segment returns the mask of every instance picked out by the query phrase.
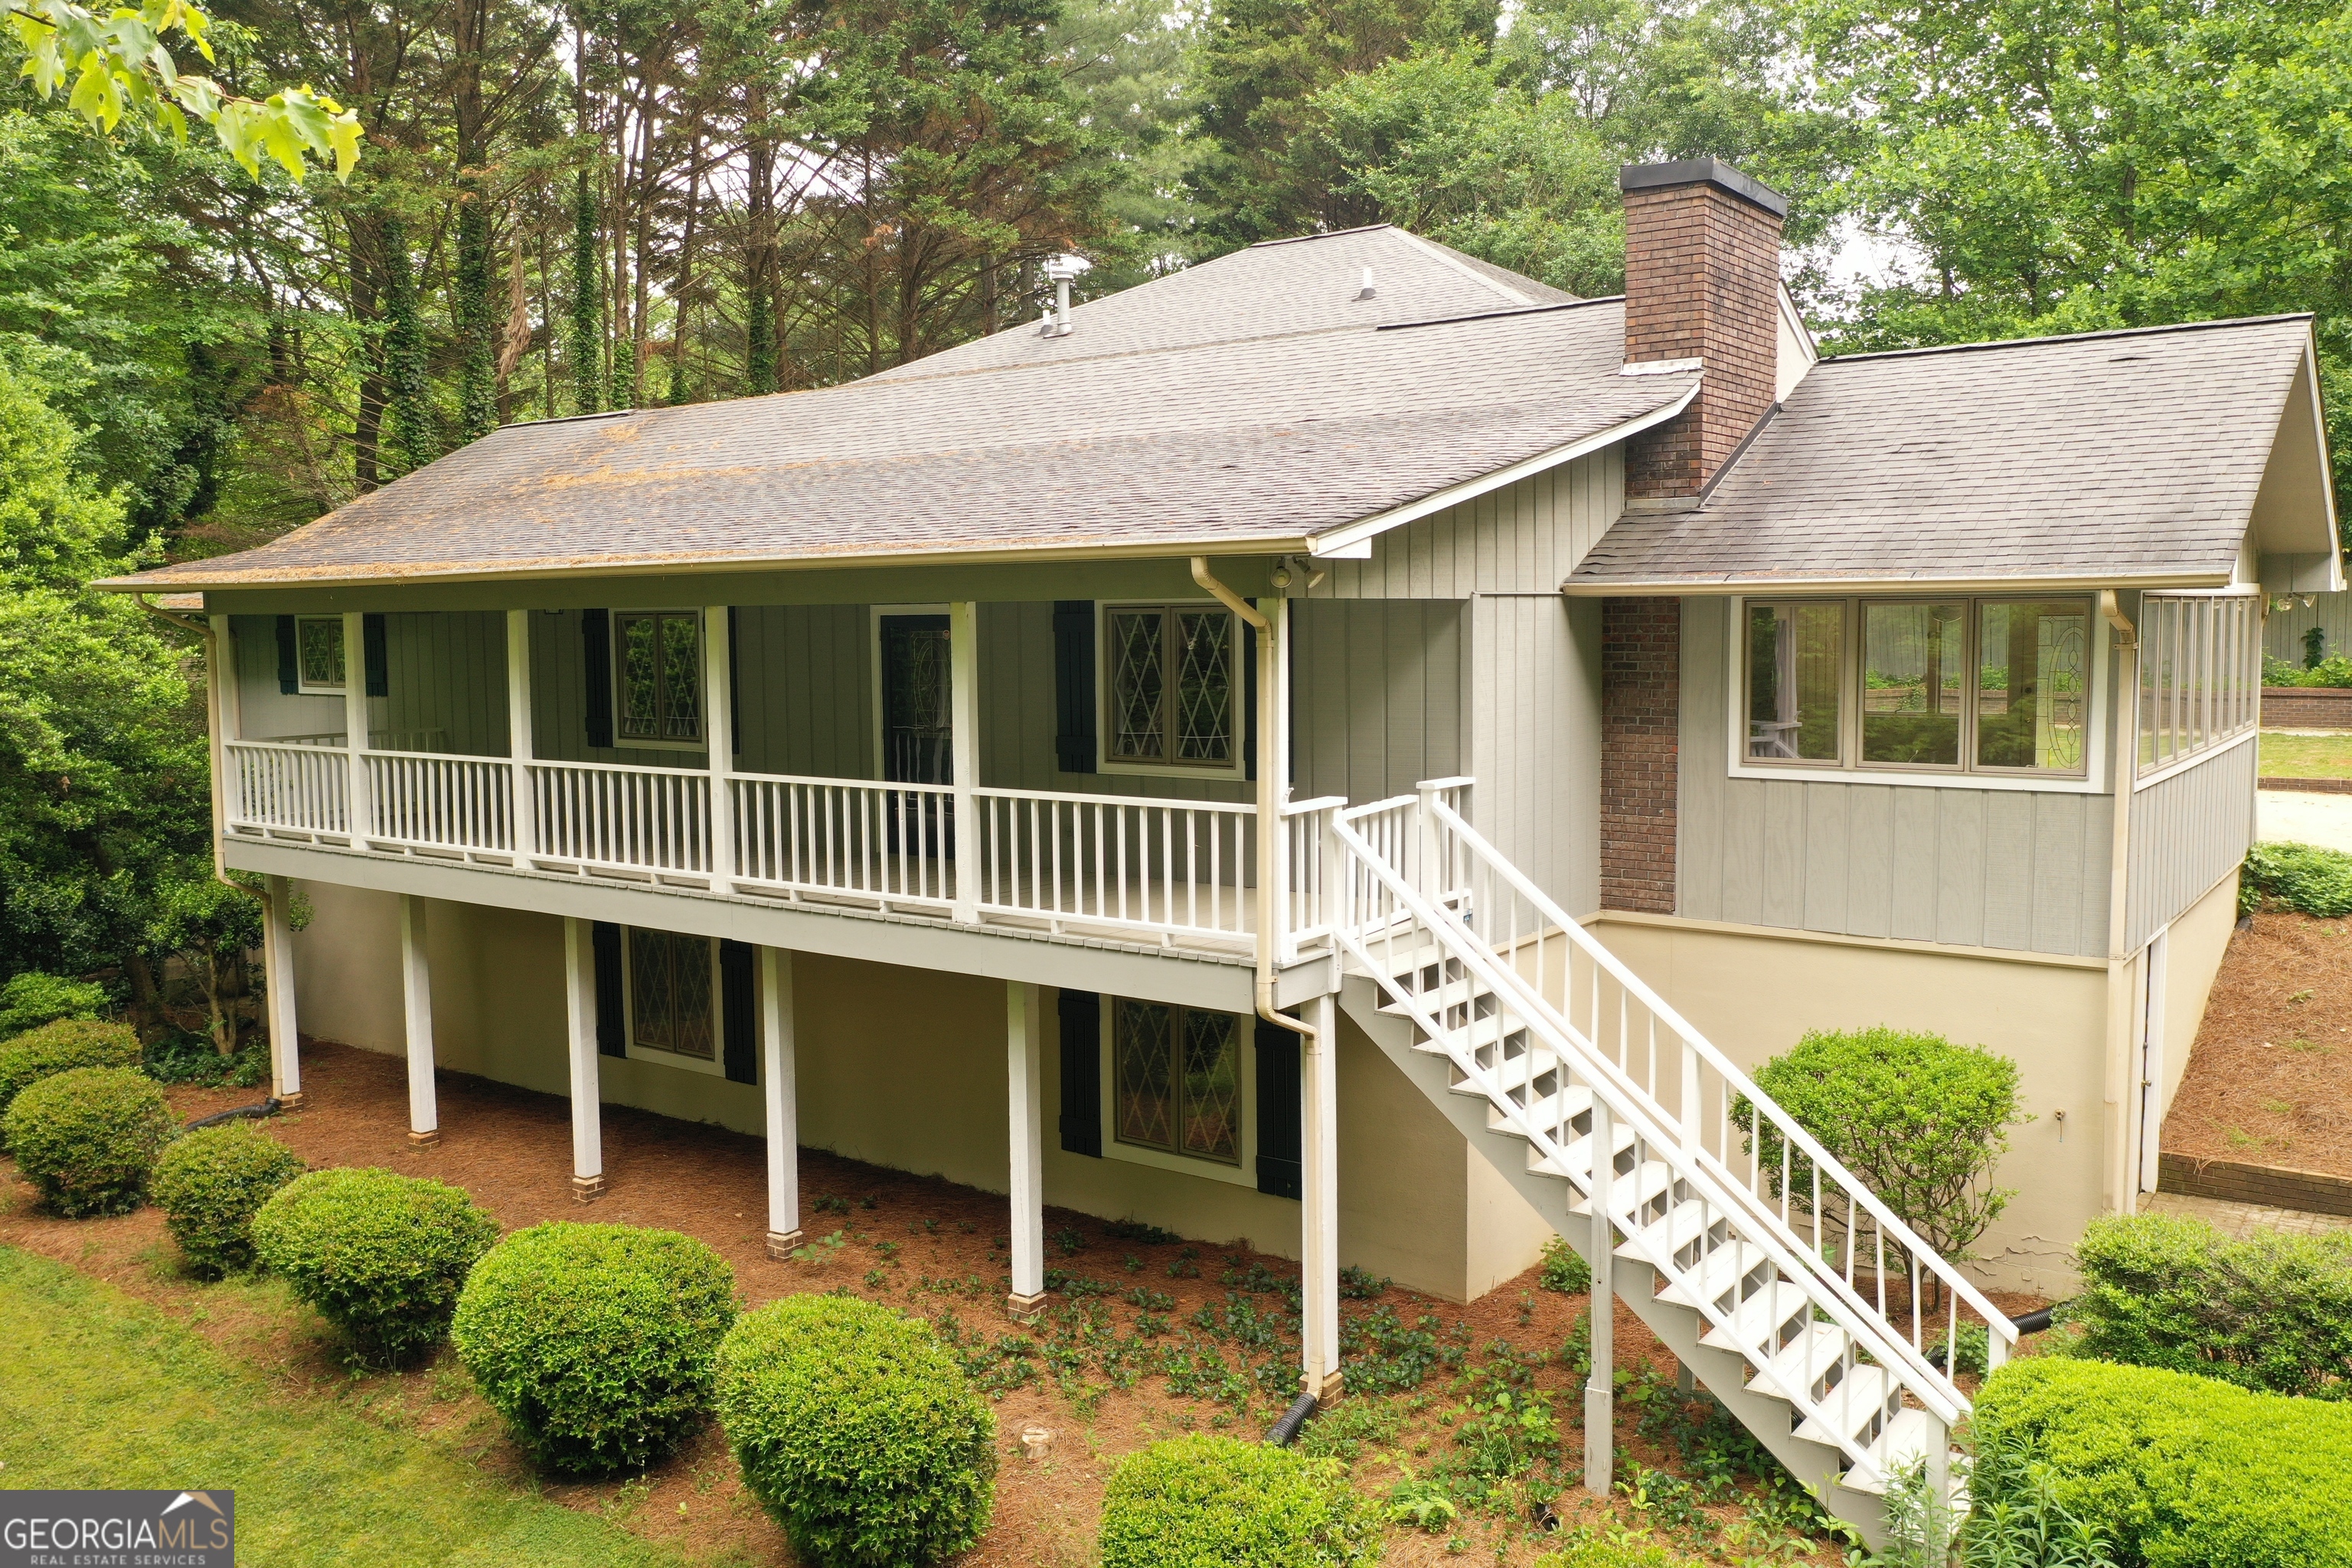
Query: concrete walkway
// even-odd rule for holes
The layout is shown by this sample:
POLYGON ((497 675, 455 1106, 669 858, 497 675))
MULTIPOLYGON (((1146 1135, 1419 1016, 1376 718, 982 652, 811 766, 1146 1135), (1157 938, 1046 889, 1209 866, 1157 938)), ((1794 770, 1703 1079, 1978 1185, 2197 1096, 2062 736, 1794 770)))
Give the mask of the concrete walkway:
POLYGON ((2316 1214, 2166 1193, 2141 1195, 2139 1211, 2203 1220, 2234 1240, 2256 1229, 2273 1229, 2292 1234, 2315 1235, 2352 1227, 2352 1216, 2316 1214))
POLYGON ((2352 853, 2352 795, 2264 790, 2258 791, 2258 839, 2266 842, 2298 842, 2352 853))

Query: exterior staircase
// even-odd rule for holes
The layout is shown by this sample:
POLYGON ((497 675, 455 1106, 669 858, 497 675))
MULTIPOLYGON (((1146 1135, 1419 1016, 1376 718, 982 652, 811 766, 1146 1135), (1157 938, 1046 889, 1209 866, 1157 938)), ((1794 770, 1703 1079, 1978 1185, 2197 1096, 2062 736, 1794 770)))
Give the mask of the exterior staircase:
POLYGON ((1341 1006, 1584 1257, 1597 1265, 1595 1206, 1607 1215, 1612 1258, 1595 1270, 1714 1395, 1832 1510, 1880 1546, 1886 1493, 1899 1474, 1918 1464, 1956 1509, 1966 1502, 1950 1436, 1969 1399, 1927 1355, 1954 1333, 1965 1307, 1990 1327, 1990 1363, 1998 1366, 2017 1337, 2008 1319, 1672 1009, 1474 830, 1457 810, 1465 778, 1423 784, 1416 794, 1349 809, 1319 802, 1323 913, 1342 958, 1341 1006))

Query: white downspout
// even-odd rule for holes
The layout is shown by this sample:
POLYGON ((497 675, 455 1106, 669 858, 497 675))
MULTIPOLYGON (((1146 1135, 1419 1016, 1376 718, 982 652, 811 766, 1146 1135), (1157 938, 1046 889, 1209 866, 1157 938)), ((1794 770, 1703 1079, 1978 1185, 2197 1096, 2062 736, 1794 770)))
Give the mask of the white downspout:
POLYGON ((2136 956, 2125 951, 2129 932, 2127 899, 2131 809, 2133 805, 2139 692, 2139 643, 2136 624, 2122 612, 2116 591, 2102 590, 2098 601, 2099 612, 2116 632, 2118 652, 2111 844, 2108 992, 2110 1042, 2106 1080, 2109 1205, 2116 1214, 2134 1212, 2137 1184, 2128 1167, 2128 1151, 2138 1145, 2130 1136, 2128 1087, 2138 1078, 2133 973, 2136 956))

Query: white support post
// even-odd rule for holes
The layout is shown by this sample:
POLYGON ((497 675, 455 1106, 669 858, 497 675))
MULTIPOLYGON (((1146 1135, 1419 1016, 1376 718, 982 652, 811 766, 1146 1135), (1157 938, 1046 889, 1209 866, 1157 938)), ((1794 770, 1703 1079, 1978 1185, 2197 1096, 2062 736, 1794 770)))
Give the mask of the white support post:
POLYGON ((950 656, 951 760, 953 798, 954 921, 969 924, 977 922, 979 848, 981 830, 973 792, 978 784, 978 713, 977 603, 960 600, 950 605, 950 656))
POLYGON ((510 805, 513 860, 517 869, 531 868, 531 853, 536 842, 534 794, 530 767, 534 748, 530 632, 531 611, 517 609, 506 612, 506 671, 509 723, 510 805))
POLYGON ((1015 1321, 1034 1321, 1045 1302, 1042 1183, 1042 1024, 1038 989, 1033 983, 1007 982, 1008 1077, 1012 1286, 1007 1310, 1015 1321))
POLYGON ((401 950, 410 1121, 409 1142, 425 1148, 440 1142, 434 1077, 435 1058, 429 962, 425 948, 425 911, 422 899, 404 893, 400 898, 401 950))
POLYGON ((605 1192, 601 1144, 601 1115, 596 1002, 592 926, 588 921, 566 917, 564 929, 568 1059, 574 1170, 570 1183, 576 1202, 593 1202, 605 1192))
POLYGON ((1261 767, 1271 767, 1278 820, 1268 830, 1281 834, 1273 860, 1276 878, 1274 902, 1276 923, 1276 962, 1284 966, 1297 963, 1297 919, 1300 889, 1291 885, 1298 859, 1288 836, 1294 832, 1312 831, 1306 824, 1291 824, 1278 813, 1292 798, 1289 652, 1291 624, 1287 598, 1277 596, 1256 600, 1257 606, 1271 620, 1274 657, 1272 757, 1260 759, 1261 767))
POLYGON ((1316 1033, 1303 1037, 1310 1045, 1301 1052, 1302 1286, 1303 1391, 1326 1404, 1340 1394, 1338 1231, 1336 1061, 1338 1016, 1333 994, 1311 998, 1305 1005, 1307 1022, 1316 1033))
POLYGON ((272 875, 266 878, 264 953, 267 1023, 276 1097, 285 1110, 298 1109, 302 1101, 290 917, 291 885, 286 877, 272 875))
POLYGON ((348 793, 352 848, 365 848, 373 826, 366 760, 370 738, 370 717, 366 693, 363 615, 354 612, 342 615, 344 668, 344 707, 350 773, 348 793))
POLYGON ((801 1244, 803 1235, 799 1213, 797 1156, 796 1059, 793 1010, 793 955, 791 951, 764 946, 760 949, 761 1068, 767 1147, 768 1208, 766 1249, 771 1258, 784 1259, 801 1244))
POLYGON ((713 605, 704 609, 704 729, 709 746, 708 763, 710 773, 709 857, 712 892, 731 894, 735 869, 735 840, 730 776, 734 746, 730 612, 725 605, 713 605))
POLYGON ((1585 1454, 1585 1488, 1604 1500, 1611 1494, 1613 1465, 1613 1235, 1611 1187, 1614 1173, 1613 1129, 1607 1106, 1596 1097, 1591 1110, 1592 1159, 1590 1188, 1591 1221, 1590 1373, 1584 1394, 1585 1454))

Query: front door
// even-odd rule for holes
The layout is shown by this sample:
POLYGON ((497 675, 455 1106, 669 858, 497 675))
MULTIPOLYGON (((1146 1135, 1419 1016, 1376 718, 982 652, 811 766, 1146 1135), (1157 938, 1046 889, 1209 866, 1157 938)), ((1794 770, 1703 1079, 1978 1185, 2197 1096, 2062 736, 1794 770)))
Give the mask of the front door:
MULTIPOLYGON (((952 704, 950 618, 943 615, 886 615, 880 617, 882 693, 881 738, 883 776, 886 781, 933 784, 952 784, 952 704)), ((928 856, 951 853, 952 821, 950 802, 926 793, 890 797, 888 826, 892 849, 928 856)))

